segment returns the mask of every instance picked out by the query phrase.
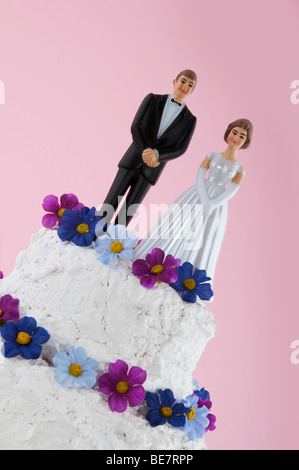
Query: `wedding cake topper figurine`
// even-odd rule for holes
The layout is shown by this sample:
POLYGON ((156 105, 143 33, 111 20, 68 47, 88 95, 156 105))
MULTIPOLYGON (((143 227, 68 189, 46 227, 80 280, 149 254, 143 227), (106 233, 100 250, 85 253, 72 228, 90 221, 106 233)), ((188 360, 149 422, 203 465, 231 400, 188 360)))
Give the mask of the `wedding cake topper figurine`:
POLYGON ((139 108, 132 124, 131 129, 133 142, 118 164, 119 170, 101 209, 98 214, 105 217, 105 221, 109 224, 119 206, 121 199, 129 189, 125 203, 120 210, 114 223, 127 226, 152 185, 156 184, 167 162, 181 156, 187 150, 196 126, 196 118, 189 110, 184 102, 187 97, 193 93, 197 80, 196 74, 191 70, 183 70, 173 81, 173 95, 158 95, 151 93, 146 96, 139 108))
POLYGON ((181 263, 190 262, 194 268, 205 270, 213 282, 216 265, 220 251, 226 228, 228 209, 228 200, 232 198, 239 189, 245 174, 245 170, 237 160, 238 149, 247 149, 251 143, 253 128, 252 123, 246 119, 239 119, 229 124, 223 137, 228 147, 221 153, 209 153, 203 161, 197 173, 195 185, 182 194, 162 217, 157 224, 135 250, 135 258, 144 258, 154 248, 161 248, 166 254, 170 254, 177 258, 181 259, 181 263), (206 172, 210 172, 206 180, 206 172), (197 208, 203 209, 198 212, 197 208))

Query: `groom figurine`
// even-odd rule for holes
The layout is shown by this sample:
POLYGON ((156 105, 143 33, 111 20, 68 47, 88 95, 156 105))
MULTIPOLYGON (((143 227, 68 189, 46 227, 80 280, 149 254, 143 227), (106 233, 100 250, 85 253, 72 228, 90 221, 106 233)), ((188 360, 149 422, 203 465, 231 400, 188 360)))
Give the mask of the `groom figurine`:
POLYGON ((122 206, 114 223, 127 226, 152 185, 156 184, 167 162, 180 156, 187 150, 196 126, 196 120, 183 101, 194 91, 197 80, 196 74, 191 70, 183 70, 173 82, 173 95, 162 95, 150 94, 146 96, 138 110, 131 127, 133 142, 118 164, 119 169, 115 179, 104 202, 104 206, 98 214, 105 217, 105 221, 109 224, 124 194, 130 189, 126 197, 125 210, 122 206))

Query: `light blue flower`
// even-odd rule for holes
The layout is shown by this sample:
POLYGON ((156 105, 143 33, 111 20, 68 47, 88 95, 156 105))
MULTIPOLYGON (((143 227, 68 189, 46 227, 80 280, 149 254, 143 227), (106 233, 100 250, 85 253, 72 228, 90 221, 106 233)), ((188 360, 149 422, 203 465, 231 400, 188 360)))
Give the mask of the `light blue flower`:
POLYGON ((192 381, 191 382, 193 389, 194 390, 199 390, 199 384, 197 380, 192 377, 192 381))
POLYGON ((87 358, 87 354, 84 348, 79 347, 77 349, 72 346, 68 349, 68 353, 64 352, 58 352, 54 357, 52 361, 57 370, 56 377, 57 382, 62 386, 66 388, 72 388, 78 385, 90 389, 95 385, 97 374, 95 370, 98 366, 98 362, 96 360, 87 358))
POLYGON ((95 244, 95 249, 99 255, 98 259, 105 265, 111 264, 112 262, 118 258, 127 259, 133 259, 133 251, 134 247, 138 244, 138 237, 134 231, 127 231, 125 226, 119 225, 109 225, 107 232, 103 235, 97 238, 95 244))
POLYGON ((184 425, 180 429, 185 432, 186 432, 190 440, 194 441, 195 440, 204 437, 205 433, 205 429, 209 426, 209 420, 207 417, 210 411, 204 406, 201 408, 197 408, 198 396, 191 395, 181 402, 187 407, 191 409, 190 413, 186 414, 186 420, 184 425))

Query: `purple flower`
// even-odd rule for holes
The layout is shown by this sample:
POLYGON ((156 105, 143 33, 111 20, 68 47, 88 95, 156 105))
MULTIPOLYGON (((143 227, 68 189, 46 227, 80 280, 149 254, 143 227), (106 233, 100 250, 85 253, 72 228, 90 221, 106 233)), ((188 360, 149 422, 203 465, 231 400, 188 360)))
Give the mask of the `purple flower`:
POLYGON ((18 299, 14 299, 11 295, 4 295, 4 296, 0 298, 0 326, 3 326, 6 321, 11 321, 15 322, 18 321, 19 317, 19 301, 18 299))
POLYGON ((109 396, 108 403, 111 411, 114 411, 120 413, 124 412, 127 408, 128 403, 130 407, 134 407, 140 404, 145 399, 145 391, 142 385, 145 381, 147 376, 147 373, 139 367, 133 366, 128 373, 128 366, 123 360, 118 360, 114 363, 110 363, 109 366, 108 372, 100 377, 98 381, 99 391, 108 396, 109 396))
MULTIPOLYGON (((198 397, 197 406, 199 408, 203 408, 204 406, 210 411, 212 407, 212 403, 210 399, 210 393, 204 388, 199 389, 199 385, 197 381, 193 378, 194 393, 192 393, 198 397)), ((208 414, 207 417, 209 420, 209 424, 207 428, 205 428, 205 431, 214 431, 216 428, 215 424, 216 422, 216 417, 212 414, 208 414)))
POLYGON ((0 271, 0 279, 3 279, 4 277, 3 273, 4 272, 0 271))
POLYGON ((147 255, 145 260, 143 259, 136 260, 133 264, 132 268, 133 270, 133 274, 140 277, 140 284, 149 289, 153 288, 156 282, 162 282, 170 284, 175 283, 178 277, 177 268, 180 264, 182 260, 174 258, 172 255, 167 255, 165 259, 165 252, 158 248, 154 248, 151 253, 147 255))
MULTIPOLYGON (((197 404, 198 409, 205 407, 210 411, 212 407, 212 403, 209 398, 203 399, 199 396, 196 394, 198 399, 197 404)), ((205 431, 214 431, 216 428, 216 424, 215 426, 216 421, 216 417, 212 414, 208 414, 207 417, 208 421, 209 419, 209 424, 205 429, 205 431)))
POLYGON ((61 219, 65 210, 67 209, 72 210, 81 209, 83 206, 83 204, 79 203, 78 198, 74 194, 70 193, 71 194, 63 194, 61 197, 59 202, 57 197, 53 195, 49 195, 45 197, 42 206, 44 210, 48 212, 42 219, 42 225, 49 229, 55 228, 56 224, 61 225, 61 219))
POLYGON ((207 417, 209 420, 209 426, 206 428, 205 429, 206 433, 208 431, 214 431, 216 428, 216 424, 215 426, 216 421, 216 417, 212 414, 208 414, 207 417))

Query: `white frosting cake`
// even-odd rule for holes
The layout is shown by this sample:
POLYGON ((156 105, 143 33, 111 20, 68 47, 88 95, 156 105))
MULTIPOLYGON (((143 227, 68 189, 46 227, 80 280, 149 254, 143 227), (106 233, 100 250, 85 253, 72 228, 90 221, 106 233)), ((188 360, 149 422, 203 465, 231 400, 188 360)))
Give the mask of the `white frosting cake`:
POLYGON ((67 351, 70 346, 83 347, 90 358, 98 360, 98 375, 105 373, 109 363, 121 359, 130 366, 138 366, 147 371, 147 379, 143 386, 146 391, 155 392, 159 389, 171 389, 177 399, 184 399, 192 393, 192 374, 207 343, 215 334, 215 325, 213 316, 202 303, 188 304, 168 285, 161 284, 150 290, 144 288, 137 277, 132 274, 130 262, 118 261, 108 267, 98 261, 96 251, 91 248, 82 248, 60 240, 56 231, 41 229, 39 233, 32 236, 29 248, 18 255, 15 268, 10 276, 0 281, 0 297, 9 294, 20 301, 20 317, 35 317, 38 325, 46 329, 52 337, 44 344, 41 357, 36 360, 25 360, 19 356, 11 359, 1 357, 0 364, 1 379, 0 396, 0 449, 156 449, 206 449, 204 438, 190 442, 186 433, 170 426, 151 427, 145 417, 144 405, 119 413, 110 411, 106 396, 99 392, 96 386, 92 389, 65 389, 55 380, 55 368, 48 365, 58 351, 67 351))

